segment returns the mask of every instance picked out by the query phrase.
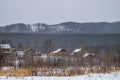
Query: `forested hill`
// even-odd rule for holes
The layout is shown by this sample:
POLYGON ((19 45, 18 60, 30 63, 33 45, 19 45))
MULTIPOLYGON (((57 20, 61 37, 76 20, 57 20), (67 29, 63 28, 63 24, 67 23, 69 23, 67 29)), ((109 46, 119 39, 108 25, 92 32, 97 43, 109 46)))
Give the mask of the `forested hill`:
POLYGON ((93 22, 89 23, 84 23, 70 22, 66 22, 58 24, 50 25, 41 23, 31 24, 26 24, 22 23, 12 24, 5 26, 1 26, 0 29, 0 33, 36 33, 51 34, 103 34, 120 33, 120 21, 118 22, 114 22, 110 23, 106 22, 91 23, 93 22))

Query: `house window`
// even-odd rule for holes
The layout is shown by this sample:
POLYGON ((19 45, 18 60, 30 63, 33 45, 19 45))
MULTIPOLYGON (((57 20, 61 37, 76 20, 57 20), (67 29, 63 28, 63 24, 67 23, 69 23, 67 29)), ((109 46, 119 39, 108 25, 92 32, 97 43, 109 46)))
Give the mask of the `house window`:
POLYGON ((3 52, 9 52, 9 49, 3 49, 3 52))

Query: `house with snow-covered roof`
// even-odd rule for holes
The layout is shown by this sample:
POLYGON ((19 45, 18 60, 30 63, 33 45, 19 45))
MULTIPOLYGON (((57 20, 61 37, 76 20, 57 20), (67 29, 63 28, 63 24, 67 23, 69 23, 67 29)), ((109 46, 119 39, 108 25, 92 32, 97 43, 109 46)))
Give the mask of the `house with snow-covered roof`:
POLYGON ((11 64, 15 64, 13 62, 15 61, 16 57, 16 49, 15 48, 11 48, 11 45, 9 44, 0 44, 0 59, 1 67, 4 66, 11 66, 11 64))
POLYGON ((76 49, 70 54, 73 55, 81 55, 86 52, 84 49, 80 48, 76 49))
POLYGON ((16 49, 11 47, 11 45, 9 44, 0 44, 0 58, 4 58, 2 57, 6 58, 4 57, 9 57, 9 55, 14 55, 15 52, 16 54, 16 49))
POLYGON ((81 57, 85 58, 91 56, 95 56, 95 54, 91 53, 86 53, 81 57))
POLYGON ((82 64, 86 65, 91 66, 100 64, 101 60, 100 56, 99 56, 95 54, 86 52, 86 54, 85 52, 82 56, 82 60, 84 63, 82 64))
POLYGON ((58 49, 50 53, 50 55, 55 56, 62 56, 67 55, 66 50, 62 48, 61 48, 59 49, 58 49))
POLYGON ((10 53, 11 46, 9 45, 11 44, 0 44, 0 53, 10 53))

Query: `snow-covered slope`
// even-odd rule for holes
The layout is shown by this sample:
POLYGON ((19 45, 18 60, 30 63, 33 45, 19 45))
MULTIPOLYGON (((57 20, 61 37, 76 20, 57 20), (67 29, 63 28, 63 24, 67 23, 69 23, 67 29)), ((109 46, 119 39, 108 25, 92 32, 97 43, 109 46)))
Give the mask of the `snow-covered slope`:
POLYGON ((0 76, 0 80, 120 80, 120 72, 112 72, 114 73, 110 73, 102 74, 104 73, 98 74, 96 73, 84 75, 74 76, 70 76, 64 77, 66 76, 62 77, 48 76, 38 76, 34 77, 36 76, 22 77, 10 77, 0 76))
POLYGON ((83 33, 81 34, 85 33, 88 34, 92 33, 91 34, 97 33, 101 34, 100 33, 104 34, 102 33, 120 33, 120 22, 107 23, 107 22, 91 23, 84 23, 68 22, 64 22, 64 23, 52 25, 42 24, 44 23, 29 24, 20 23, 18 24, 13 24, 5 26, 0 27, 0 32, 5 33, 39 33, 54 34, 61 34, 68 33, 66 34, 77 33, 83 33))

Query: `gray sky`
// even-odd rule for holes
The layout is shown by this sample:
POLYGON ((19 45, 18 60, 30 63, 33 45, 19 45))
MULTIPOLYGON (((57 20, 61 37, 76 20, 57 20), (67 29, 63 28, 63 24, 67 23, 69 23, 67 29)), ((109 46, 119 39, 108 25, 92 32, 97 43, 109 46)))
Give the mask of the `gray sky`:
POLYGON ((38 23, 38 22, 50 24, 55 24, 68 21, 85 22, 100 22, 107 21, 109 22, 120 21, 120 0, 0 0, 0 26, 1 26, 14 23, 30 23, 30 24, 34 23, 38 23))

